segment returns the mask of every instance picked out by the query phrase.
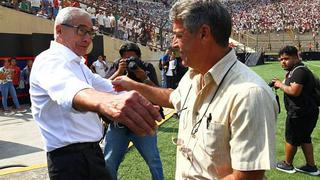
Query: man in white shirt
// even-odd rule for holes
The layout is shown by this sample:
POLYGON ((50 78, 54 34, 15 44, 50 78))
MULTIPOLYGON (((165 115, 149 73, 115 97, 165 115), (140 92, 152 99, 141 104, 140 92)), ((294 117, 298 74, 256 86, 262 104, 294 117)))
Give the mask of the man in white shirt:
MULTIPOLYGON (((87 12, 91 15, 91 19, 94 26, 96 25, 96 11, 95 7, 91 6, 93 7, 90 6, 87 8, 87 12)), ((95 2, 93 5, 95 6, 95 2)))
POLYGON ((102 11, 98 11, 100 12, 96 15, 96 19, 98 23, 99 27, 99 29, 100 33, 104 33, 104 20, 103 19, 105 15, 104 15, 102 11))
POLYGON ((111 34, 111 26, 110 17, 107 15, 110 13, 105 13, 104 18, 103 16, 104 26, 105 32, 108 36, 109 35, 111 34))
POLYGON ((113 91, 111 82, 91 72, 89 68, 85 65, 83 56, 85 55, 94 35, 93 27, 90 16, 86 11, 79 8, 72 7, 68 7, 60 10, 55 20, 54 31, 55 40, 51 42, 50 48, 36 57, 31 73, 30 80, 30 93, 32 105, 32 113, 35 120, 39 126, 46 146, 49 175, 50 179, 110 179, 109 173, 105 170, 105 164, 102 152, 98 142, 103 136, 103 127, 98 114, 107 117, 116 122, 124 124, 134 132, 139 135, 150 135, 154 134, 156 126, 155 120, 161 120, 161 116, 158 112, 159 109, 154 107, 151 103, 138 93, 133 91, 117 95, 113 91))
POLYGON ((41 0, 29 0, 31 4, 31 11, 33 14, 37 14, 37 13, 40 9, 41 2, 39 1, 41 0))
POLYGON ((111 29, 111 35, 114 36, 115 36, 116 22, 114 15, 111 13, 109 17, 110 21, 111 29))
POLYGON ((90 67, 90 68, 92 71, 93 72, 98 74, 102 77, 104 78, 106 75, 106 71, 108 68, 108 66, 106 60, 104 60, 102 55, 100 55, 96 61, 94 61, 90 67))

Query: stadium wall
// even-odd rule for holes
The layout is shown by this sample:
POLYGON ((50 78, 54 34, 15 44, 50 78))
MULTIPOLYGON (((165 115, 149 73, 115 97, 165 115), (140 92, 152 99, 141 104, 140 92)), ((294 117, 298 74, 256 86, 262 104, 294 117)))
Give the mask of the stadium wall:
MULTIPOLYGON (((0 6, 0 33, 17 34, 31 34, 35 33, 46 34, 53 34, 53 28, 54 22, 46 19, 22 12, 11 9, 6 7, 0 6)), ((117 57, 119 57, 118 48, 119 50, 120 45, 124 43, 124 41, 107 36, 103 36, 103 51, 109 61, 113 61, 117 57)), ((151 62, 158 60, 163 52, 158 51, 158 52, 151 51, 148 47, 140 46, 142 53, 142 60, 153 61, 151 62)), ((0 38, 0 42, 3 43, 2 41, 0 38)))
POLYGON ((10 33, 25 34, 40 33, 49 34, 53 34, 53 22, 49 20, 43 18, 37 17, 33 15, 18 11, 8 8, 1 6, 0 7, 0 33, 10 33))

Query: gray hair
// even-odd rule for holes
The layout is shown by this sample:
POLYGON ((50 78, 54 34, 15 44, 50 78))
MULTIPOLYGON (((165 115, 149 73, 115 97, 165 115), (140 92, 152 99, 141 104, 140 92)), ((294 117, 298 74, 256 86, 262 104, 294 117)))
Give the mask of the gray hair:
POLYGON ((81 16, 79 17, 88 16, 90 18, 91 18, 90 14, 83 9, 74 7, 68 7, 61 9, 56 17, 54 25, 54 38, 56 38, 56 26, 62 24, 71 24, 75 18, 81 16))
POLYGON ((173 21, 182 21, 185 28, 192 34, 198 31, 201 26, 205 24, 209 26, 211 30, 212 34, 216 41, 219 45, 224 47, 228 46, 231 33, 232 24, 230 15, 226 8, 217 0, 178 0, 172 7, 170 11, 170 19, 173 21))

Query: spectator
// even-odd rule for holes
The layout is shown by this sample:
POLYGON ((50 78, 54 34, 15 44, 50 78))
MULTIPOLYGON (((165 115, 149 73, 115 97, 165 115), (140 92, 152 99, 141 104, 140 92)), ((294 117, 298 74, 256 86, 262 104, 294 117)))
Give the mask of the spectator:
POLYGON ((314 89, 314 78, 312 72, 306 67, 304 65, 299 58, 297 49, 293 46, 287 46, 280 50, 279 55, 280 63, 283 69, 287 72, 286 77, 283 84, 279 79, 275 78, 273 81, 276 88, 280 88, 284 93, 284 101, 287 112, 285 135, 285 160, 277 164, 277 169, 284 172, 293 173, 297 171, 306 173, 311 175, 318 176, 320 173, 315 164, 313 152, 313 147, 311 137, 312 132, 316 125, 319 113, 319 109, 313 96, 312 96, 314 89), (293 163, 294 157, 297 151, 297 146, 301 146, 306 162, 304 166, 294 168, 293 163))
POLYGON ((31 3, 31 12, 36 15, 40 10, 41 1, 39 0, 29 0, 31 3))
POLYGON ((114 15, 111 13, 109 17, 111 28, 111 35, 114 36, 115 36, 116 25, 116 21, 114 15))
POLYGON ((41 9, 43 13, 44 14, 49 17, 50 17, 49 14, 50 16, 49 9, 49 0, 41 0, 41 9))
POLYGON ((168 66, 167 71, 165 75, 166 75, 167 82, 166 85, 167 83, 167 88, 171 88, 173 89, 177 88, 175 86, 175 79, 177 74, 176 73, 177 64, 177 60, 175 56, 174 52, 171 52, 168 63, 168 66))
POLYGON ((19 66, 17 66, 16 59, 14 58, 13 57, 10 61, 12 72, 13 72, 12 77, 12 82, 15 89, 17 89, 19 87, 20 79, 20 75, 21 71, 19 66))
POLYGON ((59 10, 59 0, 53 0, 53 8, 52 6, 53 10, 53 18, 54 20, 57 15, 59 10))
POLYGON ((102 55, 100 55, 96 61, 94 61, 90 67, 90 68, 92 71, 93 72, 98 74, 102 77, 104 78, 106 75, 106 71, 108 68, 108 67, 107 63, 105 59, 104 60, 102 55))
MULTIPOLYGON (((162 165, 157 144, 157 134, 142 137, 136 135, 125 126, 125 125, 117 123, 111 123, 107 131, 105 139, 106 144, 104 150, 106 165, 112 176, 112 180, 117 180, 117 172, 120 164, 123 159, 130 141, 134 144, 138 151, 144 159, 149 167, 153 180, 164 180, 162 165)), ((106 77, 112 80, 117 77, 125 74, 135 80, 141 82, 143 82, 152 86, 158 86, 158 83, 155 70, 152 64, 144 62, 140 60, 141 56, 141 52, 139 47, 133 43, 126 43, 121 46, 119 52, 121 59, 115 62, 111 67, 106 77), (135 68, 131 67, 131 63, 127 64, 127 59, 132 57, 136 58, 135 68)))
POLYGON ((170 18, 173 23, 173 48, 179 48, 183 64, 191 68, 180 82, 176 90, 154 87, 133 81, 123 76, 113 81, 116 90, 129 90, 134 89, 140 92, 152 102, 165 107, 175 107, 180 116, 177 143, 176 170, 175 179, 246 179, 263 180, 265 171, 274 167, 275 149, 275 130, 278 107, 275 96, 264 80, 238 60, 234 51, 228 47, 231 30, 231 18, 226 8, 217 1, 202 1, 186 0, 177 1, 170 11, 170 18), (252 130, 259 126, 259 131, 252 130))
POLYGON ((85 65, 83 56, 85 55, 94 35, 93 25, 89 14, 85 11, 79 8, 71 7, 67 7, 58 12, 54 26, 54 41, 51 42, 50 48, 37 56, 31 70, 30 79, 30 94, 32 105, 32 113, 34 118, 40 129, 45 142, 45 146, 47 154, 49 178, 53 180, 58 179, 111 179, 105 168, 105 164, 99 142, 103 135, 103 128, 98 114, 109 117, 112 120, 124 124, 139 135, 153 134, 156 127, 155 120, 160 120, 161 118, 157 108, 139 94, 135 92, 127 92, 120 95, 114 94, 111 82, 91 72, 89 68, 85 65))
POLYGON ((14 104, 18 112, 24 111, 20 106, 17 96, 16 91, 13 85, 12 79, 13 75, 13 71, 9 60, 5 60, 4 63, 3 67, 0 68, 0 83, 2 98, 2 105, 5 113, 11 114, 7 104, 8 98, 8 94, 9 92, 11 96, 14 104))
POLYGON ((98 23, 99 27, 99 31, 100 33, 104 33, 104 16, 105 16, 101 10, 100 10, 96 16, 96 19, 98 23))
POLYGON ((19 78, 23 81, 25 89, 29 92, 29 88, 30 88, 29 84, 29 80, 32 67, 33 63, 33 60, 28 60, 27 64, 23 69, 21 72, 21 77, 19 78))
POLYGON ((108 16, 108 13, 105 13, 103 17, 104 29, 104 33, 111 36, 111 25, 110 16, 108 16))
POLYGON ((21 2, 19 2, 19 9, 22 11, 29 13, 31 12, 31 3, 29 1, 25 0, 21 0, 21 2))
POLYGON ((87 8, 87 12, 91 15, 91 19, 94 26, 96 22, 95 23, 96 17, 95 19, 96 14, 96 10, 95 7, 90 6, 87 8))
POLYGON ((166 73, 168 69, 168 63, 170 59, 170 54, 172 53, 171 48, 168 48, 163 56, 160 58, 159 63, 159 69, 161 72, 161 87, 166 88, 167 88, 167 84, 166 73))

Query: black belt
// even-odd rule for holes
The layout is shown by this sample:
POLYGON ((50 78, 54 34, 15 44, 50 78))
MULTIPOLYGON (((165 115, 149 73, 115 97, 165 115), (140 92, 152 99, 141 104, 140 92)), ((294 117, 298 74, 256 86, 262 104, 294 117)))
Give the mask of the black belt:
POLYGON ((62 155, 72 153, 80 152, 84 150, 91 149, 96 149, 100 148, 99 143, 100 142, 87 142, 83 143, 76 143, 72 144, 59 148, 56 149, 52 151, 48 152, 47 153, 47 154, 56 156, 57 155, 62 155))

